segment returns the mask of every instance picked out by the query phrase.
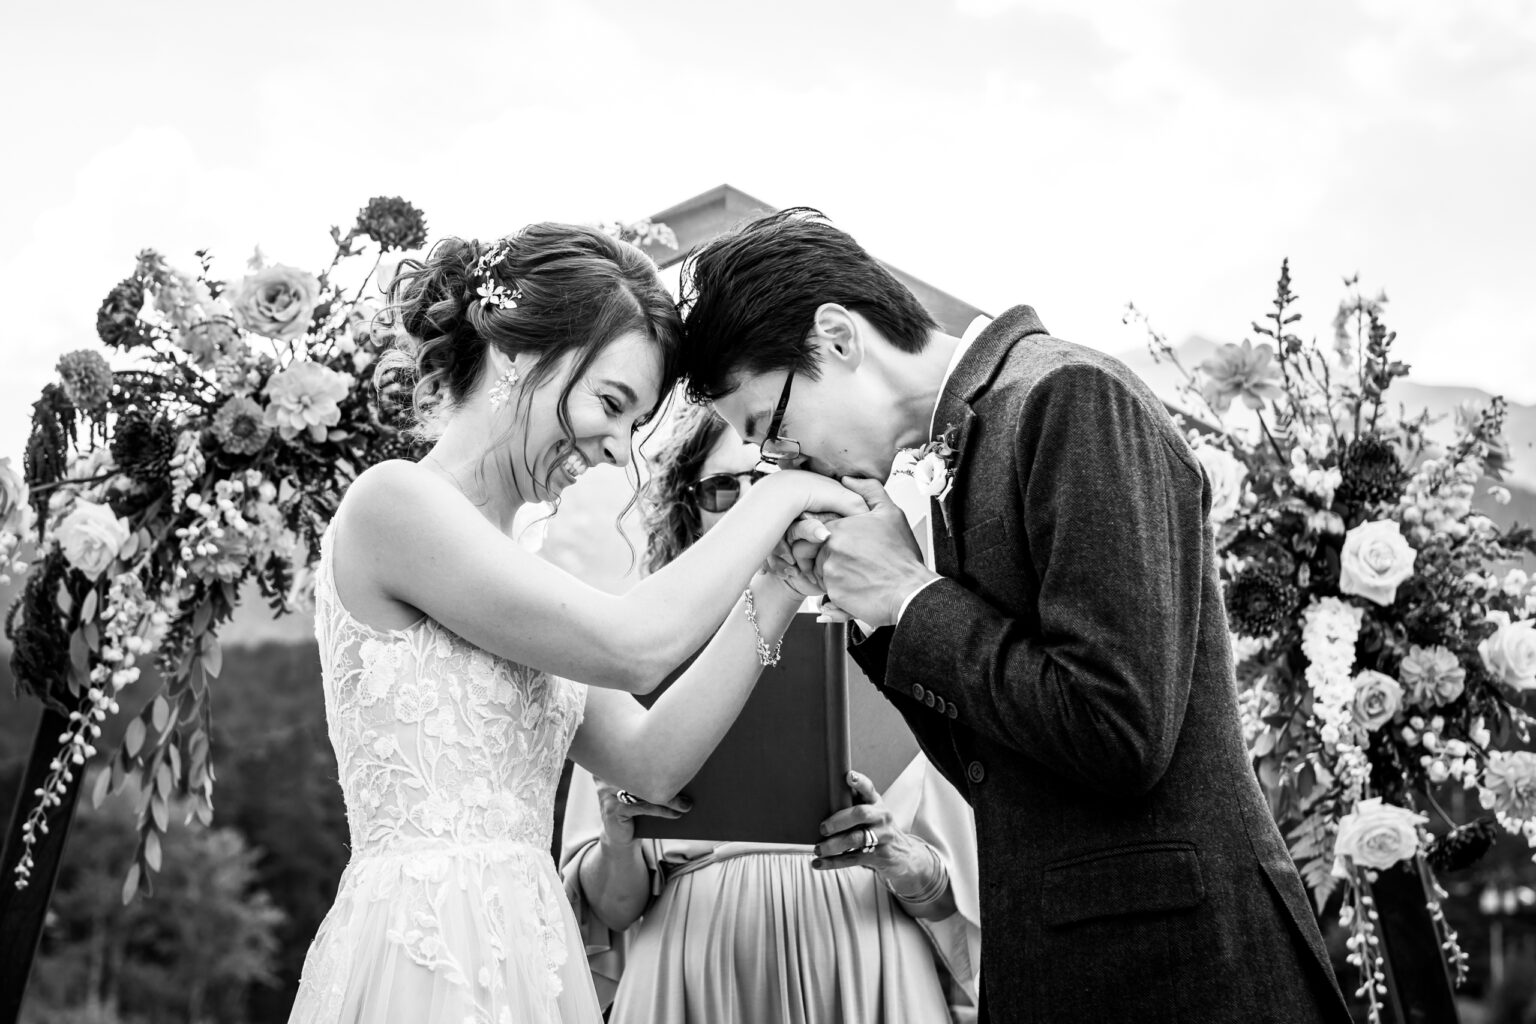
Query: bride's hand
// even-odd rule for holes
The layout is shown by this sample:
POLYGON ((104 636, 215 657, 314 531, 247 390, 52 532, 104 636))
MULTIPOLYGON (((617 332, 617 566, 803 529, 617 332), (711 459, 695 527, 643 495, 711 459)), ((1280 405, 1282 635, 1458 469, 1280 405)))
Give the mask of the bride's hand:
POLYGON ((759 488, 767 486, 793 494, 798 500, 797 518, 799 513, 829 513, 838 518, 861 514, 868 511, 869 507, 863 498, 834 479, 803 470, 783 469, 766 477, 755 486, 759 488))

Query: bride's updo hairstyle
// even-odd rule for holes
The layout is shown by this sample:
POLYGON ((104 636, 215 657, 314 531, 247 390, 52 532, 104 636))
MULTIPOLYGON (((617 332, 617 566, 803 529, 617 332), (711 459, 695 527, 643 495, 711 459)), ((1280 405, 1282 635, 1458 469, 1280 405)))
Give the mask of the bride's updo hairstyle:
POLYGON ((573 388, 608 344, 625 333, 638 332, 658 346, 663 364, 661 395, 668 395, 678 378, 681 320, 672 299, 659 280, 654 262, 637 247, 590 227, 539 222, 492 244, 447 237, 434 246, 424 260, 404 260, 388 289, 390 322, 395 329, 394 348, 381 360, 374 379, 383 388, 410 381, 418 432, 429 439, 440 433, 442 416, 463 404, 484 374, 491 345, 510 358, 531 353, 537 360, 518 385, 520 413, 525 417, 533 391, 549 381, 564 356, 575 353, 557 403, 561 427, 572 437, 566 406, 573 388))

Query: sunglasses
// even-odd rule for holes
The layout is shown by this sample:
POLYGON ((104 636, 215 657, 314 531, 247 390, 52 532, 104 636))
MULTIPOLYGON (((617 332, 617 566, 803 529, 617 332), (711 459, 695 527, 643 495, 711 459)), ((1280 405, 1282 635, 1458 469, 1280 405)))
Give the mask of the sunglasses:
POLYGON ((716 473, 702 478, 689 485, 684 491, 691 496, 700 510, 715 513, 723 513, 733 506, 740 498, 745 489, 767 475, 767 471, 755 470, 737 473, 716 473), (747 477, 746 485, 741 481, 747 477))

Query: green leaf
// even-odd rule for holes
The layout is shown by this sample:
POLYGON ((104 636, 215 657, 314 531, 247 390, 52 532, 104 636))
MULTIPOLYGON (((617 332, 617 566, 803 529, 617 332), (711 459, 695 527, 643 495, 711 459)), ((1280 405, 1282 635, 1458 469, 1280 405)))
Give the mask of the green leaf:
POLYGON ((162 761, 156 772, 155 785, 158 793, 168 800, 174 793, 174 778, 169 764, 162 761))
POLYGON ((202 656, 202 664, 208 675, 215 678, 219 676, 222 666, 222 651, 221 646, 217 638, 208 634, 203 641, 202 656))
POLYGON ((163 694, 156 697, 151 706, 151 716, 154 727, 157 733, 164 733, 170 718, 170 707, 163 694))
POLYGON ((124 881, 122 893, 122 898, 124 905, 129 904, 138 890, 141 868, 136 861, 130 868, 124 881))
POLYGON ((70 659, 72 668, 84 679, 89 677, 89 650, 82 632, 76 631, 71 633, 69 643, 70 659))
POLYGON ((211 602, 205 602, 198 606, 194 615, 192 633, 197 636, 203 635, 206 631, 212 616, 213 610, 211 602))
POLYGON ((90 623, 95 621, 99 606, 99 592, 95 589, 88 591, 82 606, 81 613, 82 623, 90 623))
POLYGON ((167 801, 161 796, 157 794, 150 799, 150 810, 156 829, 163 832, 168 829, 169 821, 167 801))
POLYGON ((152 871, 159 871, 162 863, 162 851, 160 838, 158 832, 149 832, 145 838, 144 854, 146 862, 152 871))
POLYGON ((131 559, 137 551, 139 544, 139 533, 132 533, 122 546, 119 552, 119 557, 124 560, 131 559))
POLYGON ((134 718, 128 725, 124 739, 124 749, 130 757, 136 757, 141 748, 146 735, 146 728, 141 718, 134 718))
POLYGON ((97 774, 92 786, 91 800, 93 808, 99 808, 109 792, 113 774, 111 770, 100 770, 97 774))

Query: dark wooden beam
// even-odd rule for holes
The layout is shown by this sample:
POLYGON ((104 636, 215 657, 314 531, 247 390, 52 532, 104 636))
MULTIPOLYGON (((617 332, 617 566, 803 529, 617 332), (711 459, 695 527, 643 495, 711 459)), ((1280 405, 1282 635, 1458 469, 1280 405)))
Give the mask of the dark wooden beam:
POLYGON ((60 805, 50 809, 47 816, 48 830, 33 848, 33 865, 29 883, 23 890, 15 886, 15 869, 22 852, 21 827, 35 803, 34 791, 42 787, 60 747, 59 737, 70 725, 66 716, 48 707, 40 717, 29 760, 15 804, 0 863, 0 1024, 14 1024, 19 1018, 25 989, 46 920, 49 902, 56 882, 84 771, 79 768, 60 805))

